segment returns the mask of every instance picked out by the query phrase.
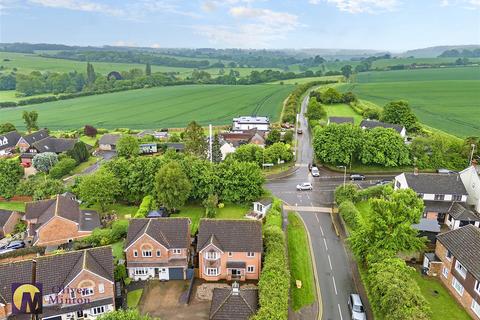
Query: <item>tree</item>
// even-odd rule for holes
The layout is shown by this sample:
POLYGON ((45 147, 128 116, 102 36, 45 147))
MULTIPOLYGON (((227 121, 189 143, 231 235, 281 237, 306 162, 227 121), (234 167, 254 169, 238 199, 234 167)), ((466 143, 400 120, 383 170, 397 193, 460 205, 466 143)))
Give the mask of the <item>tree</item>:
POLYGON ((62 181, 45 177, 46 178, 41 178, 37 180, 36 186, 33 192, 33 200, 41 200, 50 198, 55 195, 64 193, 66 191, 65 186, 62 181))
POLYGON ((175 161, 171 161, 171 162, 162 167, 156 175, 155 186, 159 203, 163 204, 168 210, 173 210, 184 205, 189 196, 191 189, 191 184, 179 163, 175 161))
POLYGON ((371 207, 369 214, 363 218, 363 223, 360 224, 358 229, 353 231, 350 239, 350 243, 352 250, 359 260, 366 264, 371 259, 376 259, 378 262, 379 257, 384 257, 393 256, 401 252, 410 252, 417 251, 423 248, 425 243, 425 239, 418 237, 418 231, 411 226, 418 223, 423 213, 424 207, 423 201, 412 189, 405 189, 393 191, 392 187, 387 187, 389 191, 385 193, 383 198, 373 198, 369 200, 371 207))
POLYGON ((326 112, 322 106, 317 100, 316 97, 311 97, 313 98, 310 98, 307 110, 306 115, 309 120, 319 120, 326 117, 326 112))
POLYGON ((87 64, 87 82, 90 86, 91 85, 95 82, 96 78, 95 72, 92 64, 88 63, 87 64))
POLYGON ((9 199, 15 195, 17 187, 23 174, 23 169, 20 165, 18 159, 0 158, 0 196, 9 199))
POLYGON ((22 117, 24 120, 28 132, 30 132, 33 130, 39 130, 37 122, 38 118, 38 113, 35 111, 23 111, 22 116, 22 117))
POLYGON ((266 143, 267 145, 271 145, 275 143, 280 141, 281 139, 281 134, 279 130, 277 129, 272 129, 268 134, 266 139, 266 143))
POLYGON ((49 171, 49 175, 54 179, 59 179, 71 172, 76 166, 77 162, 73 159, 69 157, 66 157, 62 159, 52 167, 49 171))
POLYGON ((286 162, 293 160, 293 154, 289 145, 282 142, 276 142, 270 146, 265 149, 264 154, 264 158, 266 163, 278 163, 279 161, 280 160, 286 162))
POLYGON ((92 137, 96 137, 97 133, 97 129, 94 127, 90 125, 85 125, 84 130, 84 134, 87 136, 92 137))
POLYGON ((0 134, 9 133, 7 132, 15 131, 16 129, 16 127, 12 124, 7 122, 0 125, 0 134))
POLYGON ((343 95, 334 88, 330 87, 320 94, 320 100, 319 102, 326 104, 334 104, 343 102, 342 96, 343 95))
POLYGON ((218 201, 218 196, 215 194, 210 194, 207 199, 205 199, 202 203, 205 208, 205 217, 210 218, 214 218, 216 217, 218 201))
POLYGON ((32 164, 34 168, 38 171, 45 172, 49 172, 52 167, 56 165, 58 161, 58 155, 52 152, 43 152, 45 153, 40 153, 35 155, 32 160, 32 164))
POLYGON ((188 125, 183 134, 183 138, 185 142, 185 151, 190 154, 200 158, 205 158, 206 152, 206 139, 203 128, 196 122, 192 120, 188 125))
POLYGON ((382 121, 389 123, 402 125, 408 130, 414 130, 418 129, 418 121, 416 115, 414 114, 409 106, 408 102, 400 100, 401 101, 394 101, 389 103, 384 107, 383 112, 381 118, 382 121))
POLYGON ((116 147, 118 156, 121 157, 127 158, 131 158, 137 156, 139 153, 139 144, 138 140, 134 137, 130 135, 125 135, 120 138, 117 143, 116 147))
POLYGON ((214 163, 218 163, 222 161, 222 153, 220 148, 221 148, 218 134, 216 132, 215 134, 212 143, 212 160, 214 163))
POLYGON ((138 310, 134 309, 120 309, 113 311, 109 312, 102 315, 97 318, 99 320, 151 320, 154 319, 148 316, 142 316, 139 312, 138 310))
POLYGON ((77 188, 80 198, 87 203, 100 205, 102 211, 105 212, 108 205, 113 204, 117 195, 119 195, 121 191, 120 186, 120 182, 116 176, 107 170, 100 170, 92 174, 82 177, 77 188))
POLYGON ((316 158, 323 162, 331 164, 341 164, 345 165, 350 164, 352 159, 358 151, 361 143, 362 129, 358 127, 347 124, 331 124, 326 127, 320 128, 314 131, 313 145, 316 158))
POLYGON ((145 71, 145 75, 147 76, 151 76, 151 67, 150 63, 147 62, 146 64, 145 71))
POLYGON ((245 144, 240 146, 236 149, 234 153, 229 154, 227 158, 233 159, 237 161, 244 162, 252 162, 258 164, 260 167, 264 162, 264 155, 265 149, 257 145, 253 144, 245 144))
POLYGON ((341 69, 342 75, 347 79, 349 79, 352 73, 352 66, 350 65, 344 65, 341 69))
POLYGON ((293 135, 293 130, 287 130, 284 135, 283 137, 283 141, 288 144, 291 144, 293 142, 293 138, 294 134, 293 135))
POLYGON ((263 193, 263 184, 265 179, 258 165, 250 162, 240 162, 231 159, 218 164, 216 170, 218 171, 219 179, 219 185, 218 189, 220 190, 219 197, 224 202, 243 203, 252 201, 260 197, 263 193))
POLYGON ((77 141, 74 145, 72 149, 67 152, 68 157, 69 156, 75 160, 77 164, 84 162, 89 159, 90 155, 86 145, 85 143, 81 141, 77 141))
POLYGON ((346 183, 344 187, 344 185, 339 185, 335 190, 334 195, 336 203, 339 205, 346 201, 349 201, 354 202, 357 200, 358 192, 358 185, 353 183, 346 183))
POLYGON ((195 200, 205 200, 208 196, 217 192, 219 181, 217 170, 217 165, 206 160, 197 158, 192 156, 186 156, 181 162, 183 170, 186 174, 188 179, 192 186, 190 193, 190 199, 195 200))
POLYGON ((365 130, 363 134, 363 139, 359 154, 359 158, 363 164, 374 165, 381 165, 387 167, 394 167, 406 165, 410 163, 409 150, 407 146, 405 145, 404 140, 394 129, 378 127, 371 129, 365 130))

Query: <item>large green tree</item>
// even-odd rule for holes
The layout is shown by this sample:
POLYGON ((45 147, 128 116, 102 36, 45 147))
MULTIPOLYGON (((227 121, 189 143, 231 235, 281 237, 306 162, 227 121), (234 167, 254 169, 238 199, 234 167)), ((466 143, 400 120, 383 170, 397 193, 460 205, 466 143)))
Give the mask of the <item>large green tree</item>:
POLYGON ((185 143, 185 151, 190 154, 196 156, 200 158, 205 158, 206 154, 206 150, 207 144, 205 134, 203 129, 197 122, 193 121, 188 124, 186 129, 183 134, 183 138, 185 143))
POLYGON ((38 130, 38 113, 35 111, 23 111, 22 116, 22 117, 24 120, 28 132, 30 132, 34 130, 38 130))
POLYGON ((356 126, 353 126, 349 124, 331 124, 325 127, 316 129, 314 132, 313 145, 316 158, 326 163, 333 164, 344 164, 342 165, 350 164, 352 159, 356 154, 359 149, 361 143, 362 129, 356 126))
POLYGON ((190 193, 190 198, 193 200, 204 200, 210 195, 215 193, 219 183, 219 179, 216 170, 217 166, 213 164, 206 160, 197 158, 193 156, 187 156, 181 162, 182 167, 188 178, 192 186, 190 193))
POLYGON ((266 164, 267 163, 272 163, 276 164, 280 161, 288 162, 293 160, 293 153, 292 153, 290 145, 286 144, 282 142, 277 142, 272 145, 266 148, 264 152, 264 156, 266 164))
POLYGON ((217 133, 215 133, 212 143, 212 160, 214 163, 218 163, 222 161, 222 156, 220 142, 219 137, 217 133))
POLYGON ((341 69, 342 75, 347 79, 349 79, 353 72, 352 70, 352 66, 350 65, 344 65, 341 69))
POLYGON ((159 203, 163 204, 168 210, 173 210, 184 205, 190 194, 191 188, 191 184, 187 176, 179 163, 175 161, 171 161, 160 169, 156 176, 155 186, 156 188, 156 193, 159 203))
POLYGON ((381 116, 381 120, 388 123, 403 125, 407 130, 414 130, 418 129, 418 120, 416 116, 411 109, 407 101, 399 100, 401 101, 394 101, 387 104, 384 108, 381 116))
POLYGON ((52 167, 56 165, 58 161, 58 155, 52 152, 43 152, 45 153, 40 153, 35 155, 32 160, 32 164, 34 168, 38 171, 45 172, 49 172, 52 167))
POLYGON ((409 149, 405 144, 403 139, 394 129, 378 127, 373 129, 365 130, 362 136, 363 140, 360 147, 359 158, 363 164, 376 165, 381 165, 387 167, 394 167, 406 165, 410 163, 409 154, 409 149))
POLYGON ((109 205, 115 202, 116 196, 120 194, 121 190, 120 187, 120 183, 117 177, 110 172, 102 169, 92 174, 81 178, 77 188, 80 198, 86 203, 99 205, 104 213, 109 205))
POLYGON ((96 75, 92 64, 91 63, 87 63, 87 82, 90 86, 91 85, 95 82, 96 78, 96 75))
POLYGON ((272 129, 268 134, 266 139, 266 143, 267 145, 271 145, 275 143, 280 141, 281 139, 281 132, 277 129, 272 129))
POLYGON ((138 140, 134 137, 130 135, 123 135, 118 141, 116 147, 117 153, 119 157, 130 158, 137 156, 140 152, 138 140))
POLYGON ((221 192, 219 195, 221 200, 226 202, 243 203, 252 201, 259 198, 263 193, 263 184, 265 180, 260 168, 257 164, 249 162, 241 162, 230 159, 221 163, 217 166, 219 177, 219 189, 221 192))
POLYGON ((311 97, 309 101, 307 110, 306 115, 309 120, 319 120, 326 117, 326 112, 320 103, 318 102, 316 97, 311 97))
POLYGON ((79 164, 87 160, 90 156, 89 152, 85 143, 81 141, 79 141, 75 143, 73 148, 67 152, 68 155, 75 160, 77 164, 79 164))
POLYGON ((265 149, 257 145, 253 144, 245 144, 238 147, 235 152, 228 155, 227 158, 235 159, 235 160, 243 162, 253 162, 261 166, 264 161, 264 153, 265 149))
POLYGON ((0 124, 0 134, 9 133, 7 132, 15 131, 16 129, 16 127, 12 124, 7 122, 7 123, 0 124))
POLYGON ((0 158, 0 196, 9 199, 15 195, 17 186, 19 184, 20 180, 23 175, 23 169, 20 165, 18 159, 0 158))

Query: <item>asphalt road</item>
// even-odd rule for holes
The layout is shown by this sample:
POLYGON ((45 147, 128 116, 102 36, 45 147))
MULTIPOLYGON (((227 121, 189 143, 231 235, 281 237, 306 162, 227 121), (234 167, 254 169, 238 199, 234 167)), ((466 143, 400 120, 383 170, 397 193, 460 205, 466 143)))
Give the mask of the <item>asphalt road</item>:
MULTIPOLYGON (((308 103, 308 96, 302 101, 302 111, 299 117, 300 127, 304 133, 298 135, 298 152, 296 165, 299 169, 288 177, 270 181, 266 186, 276 196, 283 200, 288 206, 301 207, 298 211, 305 223, 311 239, 322 302, 321 311, 323 320, 350 319, 347 303, 348 295, 356 291, 352 276, 351 268, 343 242, 336 234, 329 212, 334 202, 334 191, 337 186, 343 183, 344 179, 343 173, 332 172, 320 167, 320 177, 312 177, 308 169, 308 164, 312 162, 313 154, 311 139, 306 120, 303 115, 308 103), (311 182, 313 186, 313 191, 296 191, 296 185, 303 182, 311 182)), ((380 179, 386 179, 382 177, 367 177, 366 181, 356 182, 362 188, 375 184, 380 179)))

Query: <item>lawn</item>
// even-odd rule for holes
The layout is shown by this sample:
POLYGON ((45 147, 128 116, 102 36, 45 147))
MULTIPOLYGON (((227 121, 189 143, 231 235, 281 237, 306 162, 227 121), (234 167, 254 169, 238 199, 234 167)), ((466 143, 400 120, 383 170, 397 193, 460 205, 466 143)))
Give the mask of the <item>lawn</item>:
POLYGON ((21 116, 23 111, 37 110, 42 126, 47 127, 51 130, 62 130, 82 127, 87 123, 96 127, 111 129, 122 127, 127 127, 133 129, 140 129, 170 127, 185 127, 190 121, 195 120, 203 125, 226 125, 231 123, 233 116, 258 114, 264 116, 269 116, 272 121, 278 121, 281 112, 283 101, 293 89, 293 85, 241 85, 237 86, 219 85, 189 85, 143 89, 98 95, 12 108, 5 108, 0 111, 0 117, 3 122, 11 122, 20 129, 24 129, 25 125, 21 116))
POLYGON ((419 286, 423 295, 430 304, 431 312, 432 310, 431 319, 434 320, 452 319, 459 320, 466 320, 471 319, 467 313, 456 301, 438 279, 421 275, 419 271, 412 272, 412 276, 419 286))
POLYGON ((297 213, 289 212, 288 217, 287 237, 288 243, 288 253, 291 276, 291 303, 293 310, 297 311, 306 306, 310 305, 316 300, 315 295, 315 285, 313 273, 312 262, 309 249, 310 248, 306 231, 303 223, 297 213), (302 284, 301 288, 296 288, 296 280, 300 280, 302 284))
MULTIPOLYGON (((116 204, 108 205, 106 211, 104 212, 110 213, 108 212, 114 211, 116 212, 118 219, 126 219, 130 218, 134 216, 138 209, 138 206, 129 205, 118 203, 114 203, 116 204)), ((83 205, 82 204, 81 209, 85 209, 94 210, 98 212, 102 212, 102 211, 99 205, 92 205, 88 207, 83 205)))
POLYGON ((97 134, 96 137, 91 137, 83 135, 79 137, 80 141, 81 141, 88 145, 93 146, 95 146, 96 142, 97 142, 101 135, 97 134))
POLYGON ((0 209, 7 210, 12 210, 23 212, 25 212, 25 204, 24 202, 14 201, 0 201, 0 209))
POLYGON ((111 245, 114 258, 115 258, 115 261, 117 261, 121 259, 124 259, 123 250, 123 240, 121 240, 111 245))
POLYGON ((143 291, 143 289, 137 289, 135 290, 129 291, 127 294, 127 304, 128 308, 136 308, 141 298, 143 291))
POLYGON ((35 97, 35 98, 40 97, 50 96, 53 94, 42 94, 36 95, 29 97, 17 97, 16 94, 17 92, 14 90, 1 90, 0 93, 0 102, 8 101, 12 101, 17 102, 17 101, 35 97))
POLYGON ((334 116, 337 117, 353 117, 354 119, 355 124, 360 124, 361 120, 362 122, 363 117, 357 113, 347 104, 334 104, 330 105, 323 105, 328 117, 334 116))
POLYGON ((334 80, 341 81, 343 77, 341 76, 322 76, 320 77, 311 77, 301 78, 289 79, 272 82, 271 84, 278 84, 282 82, 285 84, 291 84, 295 85, 298 84, 302 84, 315 81, 319 81, 334 80))

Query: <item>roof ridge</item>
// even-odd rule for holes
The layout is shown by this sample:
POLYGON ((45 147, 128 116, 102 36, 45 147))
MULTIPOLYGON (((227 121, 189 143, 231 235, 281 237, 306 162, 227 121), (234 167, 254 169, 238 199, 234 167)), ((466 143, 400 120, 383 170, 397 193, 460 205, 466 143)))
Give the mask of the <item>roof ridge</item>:
MULTIPOLYGON (((140 235, 146 234, 146 230, 147 230, 146 226, 148 227, 148 223, 150 222, 147 222, 147 225, 144 224, 132 238, 133 239, 129 242, 131 243, 127 243, 126 246, 127 247, 139 238, 140 235), (143 232, 141 231, 144 230, 143 232)), ((141 221, 146 220, 150 221, 152 219, 142 218, 134 218, 133 221, 141 221)), ((129 223, 129 227, 130 229, 130 225, 129 223)))
POLYGON ((59 196, 57 193, 56 197, 56 201, 55 205, 54 216, 58 216, 58 208, 60 200, 59 201, 59 196))
POLYGON ((239 287, 239 295, 245 303, 250 310, 251 310, 254 314, 256 310, 253 310, 253 309, 242 294, 242 291, 239 287))
MULTIPOLYGON (((90 258, 94 261, 101 267, 104 272, 108 274, 109 273, 99 261, 95 258, 93 254, 92 254, 90 249, 98 249, 96 248, 91 248, 89 249, 85 249, 85 252, 88 253, 90 258)), ((93 271, 88 268, 85 270, 87 270, 93 273, 98 275, 99 274, 93 271)), ((97 247, 100 248, 105 248, 108 246, 104 246, 102 247, 97 247)))
MULTIPOLYGON (((218 308, 214 311, 210 317, 210 318, 214 318, 212 317, 222 308, 227 301, 232 296, 232 292, 231 289, 229 293, 226 297, 222 302, 222 303, 219 304, 218 308)), ((229 288, 225 288, 223 289, 227 289, 229 288)))
MULTIPOLYGON (((81 258, 82 260, 83 256, 82 254, 81 257, 80 255, 76 262, 73 266, 71 271, 67 274, 65 278, 63 279, 62 284, 65 284, 65 282, 69 277, 75 269, 75 265, 77 265, 81 258)), ((53 255, 49 257, 54 257, 58 255, 53 255)), ((74 251, 72 252, 78 253, 78 251, 74 251)))

